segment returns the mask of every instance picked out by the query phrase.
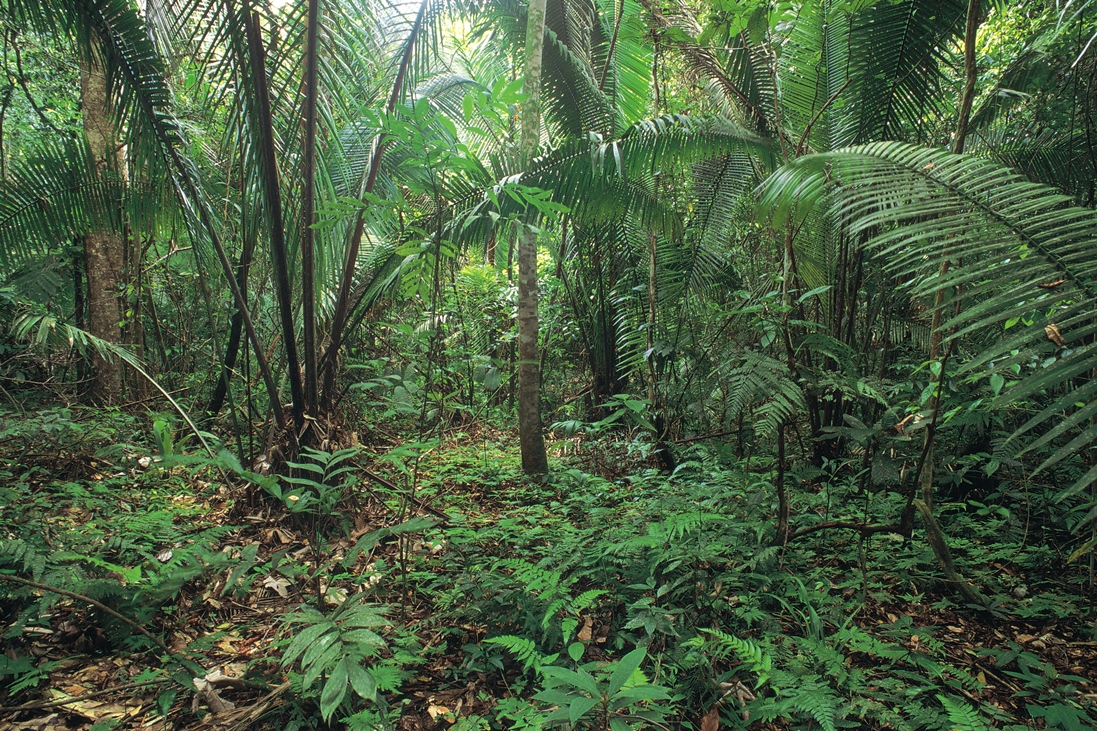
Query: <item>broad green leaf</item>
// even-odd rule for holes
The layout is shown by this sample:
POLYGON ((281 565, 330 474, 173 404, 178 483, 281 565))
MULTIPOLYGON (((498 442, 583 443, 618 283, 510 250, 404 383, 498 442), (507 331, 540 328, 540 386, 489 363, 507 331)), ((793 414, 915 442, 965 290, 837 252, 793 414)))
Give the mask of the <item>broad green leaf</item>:
POLYGON ((639 667, 646 656, 646 648, 638 647, 623 657, 619 662, 610 679, 609 686, 609 695, 612 697, 618 693, 625 685, 639 667))
POLYGON ((591 698, 579 697, 572 701, 569 708, 569 720, 572 725, 576 725, 577 721, 598 704, 601 700, 597 698, 591 698))
POLYGON ((590 674, 585 671, 574 671, 569 669, 552 666, 543 666, 540 671, 546 676, 558 680, 574 688, 585 691, 596 697, 600 696, 600 691, 596 681, 590 674))
POLYGON ((321 714, 325 722, 329 720, 344 698, 346 693, 348 682, 348 658, 344 656, 340 662, 336 664, 322 691, 320 701, 321 714))
POLYGON ((350 661, 348 657, 348 677, 351 685, 357 695, 364 699, 372 701, 376 699, 376 695, 377 687, 376 682, 372 674, 357 662, 350 661))

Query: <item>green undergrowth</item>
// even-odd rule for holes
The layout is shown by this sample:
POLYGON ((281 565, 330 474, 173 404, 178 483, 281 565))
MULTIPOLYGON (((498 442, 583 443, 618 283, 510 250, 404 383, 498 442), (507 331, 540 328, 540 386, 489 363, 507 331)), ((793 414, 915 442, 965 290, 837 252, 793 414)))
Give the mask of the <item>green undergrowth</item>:
MULTIPOLYGON (((769 721, 790 729, 885 728, 901 729, 1090 728, 1092 710, 1077 686, 1086 679, 1057 669, 1017 643, 986 636, 984 629, 1002 619, 1085 628, 1085 606, 1049 567, 1064 558, 1024 540, 1030 531, 1015 496, 941 505, 942 519, 960 570, 989 597, 999 620, 968 607, 943 583, 935 557, 917 531, 912 541, 887 532, 861 540, 853 531, 819 531, 782 548, 774 545, 775 492, 766 478, 698 455, 669 475, 651 470, 614 482, 561 465, 544 483, 520 481, 511 461, 482 445, 479 459, 458 449, 427 470, 442 495, 457 485, 472 486, 476 500, 447 502, 462 508, 438 534, 448 550, 423 562, 416 589, 431 598, 437 611, 430 619, 464 655, 453 681, 496 676, 509 692, 495 704, 493 726, 615 728, 699 727, 705 713, 719 714, 724 728, 760 728, 769 721), (598 681, 638 647, 647 654, 635 681, 646 701, 613 701, 610 687, 598 681), (988 672, 1010 683, 988 680, 988 672)), ((822 483, 797 494, 798 528, 821 521, 829 508, 860 520, 899 511, 898 497, 855 495, 853 486, 822 483)))
MULTIPOLYGON (((1003 483, 997 492, 940 503, 935 507, 961 575, 979 587, 990 608, 967 607, 946 582, 925 538, 828 528, 775 545, 776 493, 770 472, 697 449, 683 453, 674 472, 618 465, 611 480, 573 466, 586 463, 569 453, 543 481, 522 478, 514 443, 491 435, 409 443, 387 450, 303 451, 288 478, 251 474, 229 456, 158 462, 184 448, 160 419, 147 428, 119 413, 86 426, 75 413, 52 409, 36 421, 5 421, 0 436, 0 579, 5 653, 0 660, 1 706, 34 696, 65 661, 57 651, 37 660, 27 640, 75 623, 94 641, 67 645, 64 653, 136 657, 144 669, 138 677, 167 683, 156 704, 163 716, 195 714, 194 682, 221 637, 256 634, 265 650, 244 663, 249 682, 269 688, 288 680, 287 700, 266 722, 278 728, 396 729, 422 698, 460 690, 462 705, 431 704, 431 721, 458 729, 662 729, 697 728, 822 730, 1087 729, 1095 724, 1091 687, 1065 648, 1094 641, 1078 567, 1054 546, 1063 526, 1032 520, 1037 492, 1003 483), (284 599, 271 619, 228 621, 212 608, 276 592, 284 599), (249 513, 268 515, 263 532, 279 524, 295 542, 282 548, 231 521, 249 513), (159 637, 188 630, 194 642, 170 656, 133 626, 159 637), (54 587, 100 602, 131 620, 129 624, 91 605, 41 588, 54 587)), ((886 523, 902 510, 899 495, 865 490, 855 474, 803 469, 793 473, 793 532, 827 521, 886 523)))

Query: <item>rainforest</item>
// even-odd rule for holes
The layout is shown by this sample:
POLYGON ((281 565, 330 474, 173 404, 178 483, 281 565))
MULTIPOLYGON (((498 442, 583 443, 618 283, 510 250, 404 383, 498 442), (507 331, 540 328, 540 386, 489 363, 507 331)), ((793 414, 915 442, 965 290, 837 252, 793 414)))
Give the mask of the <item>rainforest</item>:
POLYGON ((0 0, 0 731, 137 730, 568 731, 968 731, 1097 729, 1097 2, 1074 0, 0 0))

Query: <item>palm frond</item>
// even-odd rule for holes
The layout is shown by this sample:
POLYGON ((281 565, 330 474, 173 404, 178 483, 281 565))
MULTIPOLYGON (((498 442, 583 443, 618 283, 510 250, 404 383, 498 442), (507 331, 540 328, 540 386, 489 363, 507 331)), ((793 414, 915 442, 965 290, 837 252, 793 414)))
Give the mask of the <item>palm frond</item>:
MULTIPOLYGON (((978 331, 996 333, 998 341, 964 364, 962 371, 975 379, 997 370, 1018 381, 1004 392, 997 403, 1002 406, 1033 397, 1044 402, 1043 408, 1016 431, 1011 439, 1016 446, 1025 434, 1052 429, 1052 434, 1075 435, 1045 460, 1039 469, 1057 464, 1097 440, 1097 429, 1084 416, 1096 412, 1092 390, 1084 385, 1097 365, 1097 320, 1094 313, 1097 291, 1097 213, 1071 204, 1071 199, 1053 188, 1029 182, 1014 171, 986 159, 896 143, 877 143, 801 159, 777 172, 764 186, 761 206, 781 220, 795 204, 801 216, 818 205, 828 203, 853 231, 869 234, 868 247, 895 276, 910 283, 915 296, 944 292, 946 312, 960 311, 941 326, 952 339, 978 331), (943 260, 954 262, 947 274, 939 273, 943 260), (1033 324, 1018 325, 1024 317, 1033 324)), ((1070 489, 1077 491, 1097 480, 1097 470, 1091 470, 1070 489)), ((1024 450, 1046 443, 1039 440, 1024 450)))
POLYGON ((121 230, 125 220, 138 231, 153 229, 166 213, 163 192, 144 185, 129 185, 117 175, 97 176, 85 145, 72 141, 62 141, 45 145, 10 169, 8 178, 0 184, 0 266, 8 270, 27 257, 57 251, 91 230, 121 230))

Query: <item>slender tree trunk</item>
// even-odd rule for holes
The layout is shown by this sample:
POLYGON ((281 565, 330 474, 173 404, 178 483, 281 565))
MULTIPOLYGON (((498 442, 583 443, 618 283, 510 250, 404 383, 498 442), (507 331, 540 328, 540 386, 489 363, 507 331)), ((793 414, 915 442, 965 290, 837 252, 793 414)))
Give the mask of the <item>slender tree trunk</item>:
MULTIPOLYGON (((249 14, 245 10, 245 17, 249 56, 251 66, 253 90, 256 96, 260 154, 263 183, 270 226, 270 244, 282 334, 287 358, 287 368, 292 400, 292 413, 295 430, 295 439, 301 435, 305 424, 305 400, 296 344, 293 316, 292 289, 290 284, 288 255, 285 240, 279 172, 276 158, 274 136, 265 63, 265 53, 260 35, 257 14, 249 14)), ((232 276, 230 268, 225 274, 232 276)))
POLYGON ((309 0, 305 68, 305 95, 303 115, 304 121, 302 213, 301 253, 302 259, 303 353, 305 377, 305 397, 307 414, 316 418, 319 398, 318 389, 316 330, 314 242, 315 182, 318 84, 317 80, 319 0, 309 0))
MULTIPOLYGON (((522 466, 525 473, 532 475, 547 473, 548 467, 540 408, 540 380, 537 260, 537 234, 528 227, 523 227, 518 246, 518 284, 519 378, 518 411, 522 466)), ((530 0, 525 45, 526 64, 523 90, 527 97, 522 109, 521 149, 524 163, 528 166, 536 156, 540 138, 540 89, 542 56, 545 22, 546 0, 530 0)))
MULTIPOLYGON (((118 231, 99 229, 86 232, 84 241, 87 311, 87 330, 94 336, 112 343, 119 343, 121 315, 117 295, 123 267, 121 237, 118 231)), ((84 130, 98 177, 121 176, 123 162, 120 158, 119 147, 110 113, 105 68, 100 41, 93 36, 89 57, 82 60, 80 69, 82 116, 84 130)), ((93 370, 90 395, 95 402, 108 403, 119 398, 121 387, 121 368, 117 361, 109 361, 93 351, 92 356, 93 370)))
MULTIPOLYGON (((238 307, 232 317, 229 337, 224 354, 221 375, 211 396, 207 409, 210 420, 219 413, 227 396, 232 374, 235 368, 243 336, 244 314, 238 307)), ((247 230, 244 237, 244 245, 236 272, 236 283, 246 298, 248 276, 255 245, 255 233, 247 230)))

